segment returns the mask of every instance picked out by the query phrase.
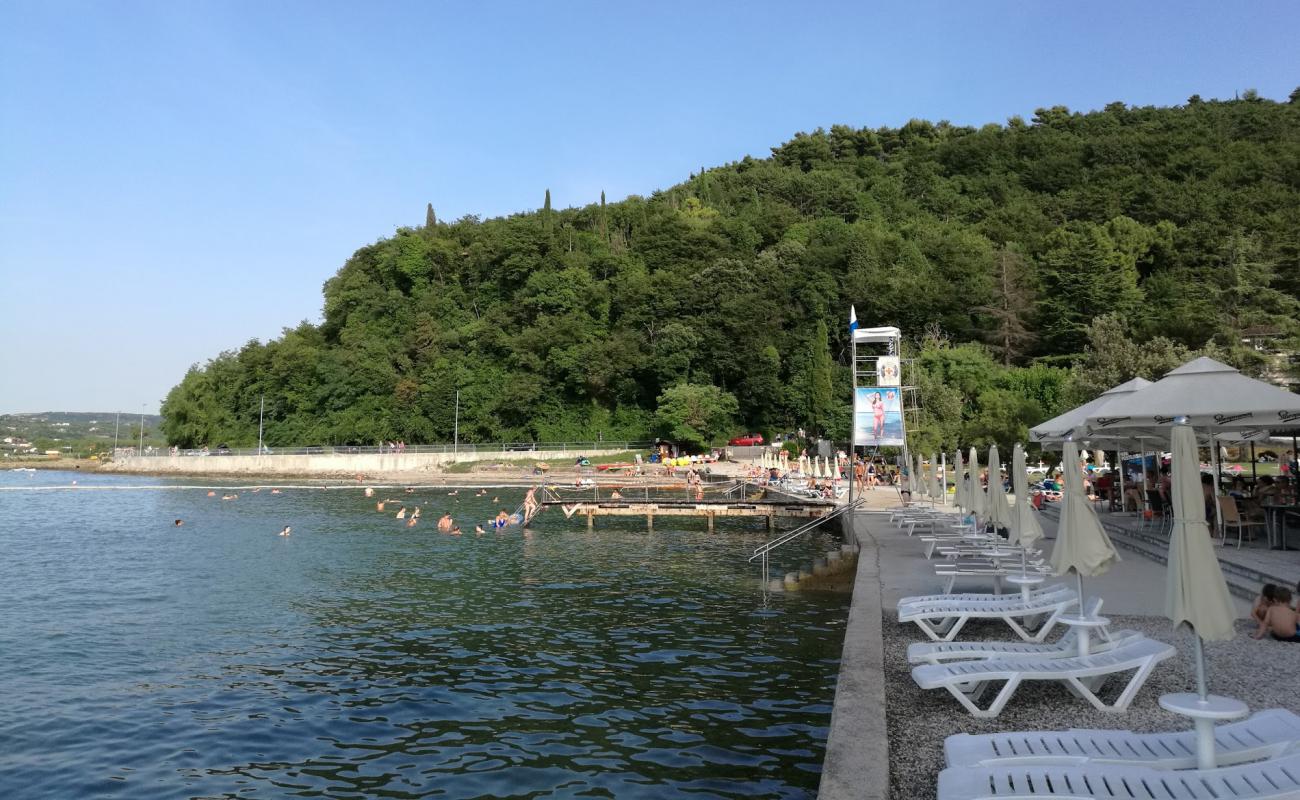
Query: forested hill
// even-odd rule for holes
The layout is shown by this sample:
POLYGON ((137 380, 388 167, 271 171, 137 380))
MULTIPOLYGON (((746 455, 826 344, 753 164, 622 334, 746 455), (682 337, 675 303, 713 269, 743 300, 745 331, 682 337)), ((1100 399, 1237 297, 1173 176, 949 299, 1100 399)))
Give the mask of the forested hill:
POLYGON ((707 170, 652 196, 552 209, 502 218, 440 221, 429 208, 425 223, 359 249, 325 285, 323 323, 299 325, 271 343, 252 342, 190 371, 164 402, 165 432, 178 445, 255 442, 260 394, 266 396, 268 443, 372 443, 378 440, 439 441, 451 438, 455 390, 461 390, 460 434, 472 441, 646 437, 660 423, 683 438, 715 436, 725 429, 848 431, 847 308, 855 303, 862 325, 895 324, 918 339, 931 445, 1012 436, 1094 381, 1155 369, 1193 347, 1243 362, 1239 331, 1262 326, 1295 335, 1300 297, 1300 94, 1281 104, 1254 96, 1168 108, 1112 106, 1089 114, 1057 107, 981 129, 915 120, 898 129, 832 129, 797 135, 764 159, 751 158, 707 170), (663 399, 671 408, 655 420, 662 393, 682 383, 694 385, 663 399))

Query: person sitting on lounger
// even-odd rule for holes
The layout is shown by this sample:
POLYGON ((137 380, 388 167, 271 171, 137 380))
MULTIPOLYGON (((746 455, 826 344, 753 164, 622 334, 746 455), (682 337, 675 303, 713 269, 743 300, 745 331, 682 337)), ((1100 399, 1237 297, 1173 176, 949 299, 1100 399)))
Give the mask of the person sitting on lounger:
POLYGON ((1259 627, 1253 638, 1262 639, 1266 633, 1276 640, 1300 643, 1300 631, 1298 627, 1300 616, 1290 605, 1292 595, 1289 589, 1277 586, 1274 596, 1274 600, 1269 603, 1259 627))

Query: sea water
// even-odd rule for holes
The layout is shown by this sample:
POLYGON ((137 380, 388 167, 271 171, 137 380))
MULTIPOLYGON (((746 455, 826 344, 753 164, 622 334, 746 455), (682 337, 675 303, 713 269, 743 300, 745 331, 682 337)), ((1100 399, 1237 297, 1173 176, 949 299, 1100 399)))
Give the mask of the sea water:
MULTIPOLYGON (((523 490, 499 488, 480 498, 473 489, 380 489, 368 499, 360 487, 206 490, 212 481, 0 471, 0 798, 413 797, 812 797, 818 782, 848 604, 847 595, 764 595, 748 553, 767 536, 753 521, 720 521, 714 535, 699 521, 658 520, 652 534, 639 519, 598 519, 595 532, 551 509, 531 531, 473 535, 474 524, 519 504, 523 490), (434 523, 444 510, 452 513, 465 535, 440 535, 434 523), (414 529, 393 518, 395 510, 419 506, 423 517, 414 529)), ((835 544, 819 533, 782 551, 774 570, 794 568, 835 544)))

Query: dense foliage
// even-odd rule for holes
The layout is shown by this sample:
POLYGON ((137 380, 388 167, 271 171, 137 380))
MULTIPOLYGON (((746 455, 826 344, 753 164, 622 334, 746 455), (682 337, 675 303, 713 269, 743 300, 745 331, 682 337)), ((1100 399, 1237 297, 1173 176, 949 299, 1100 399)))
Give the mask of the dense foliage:
POLYGON ((848 432, 847 308, 854 303, 863 325, 895 324, 915 338, 924 446, 1009 439, 1076 396, 1153 368, 1103 349, 1186 353, 1210 345, 1240 363, 1240 331, 1262 325, 1295 335, 1300 293, 1300 90, 1283 104, 1253 96, 1226 102, 1192 99, 1178 108, 1109 106, 1093 114, 1043 108, 1031 119, 975 128, 920 121, 877 130, 841 127, 796 136, 765 159, 750 158, 702 173, 655 195, 561 210, 544 209, 504 218, 440 221, 428 207, 425 225, 360 248, 326 285, 322 323, 298 325, 270 343, 252 342, 190 371, 164 401, 165 432, 178 445, 255 442, 259 395, 266 395, 269 444, 449 440, 458 388, 461 436, 476 441, 641 438, 679 423, 708 439, 723 434, 684 422, 680 384, 718 387, 708 406, 731 410, 737 429, 848 432))

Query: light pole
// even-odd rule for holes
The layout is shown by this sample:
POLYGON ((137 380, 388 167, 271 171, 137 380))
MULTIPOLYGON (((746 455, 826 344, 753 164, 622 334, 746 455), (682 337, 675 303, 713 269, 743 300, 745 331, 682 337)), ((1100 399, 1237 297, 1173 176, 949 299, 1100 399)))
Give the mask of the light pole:
POLYGON ((142 403, 142 410, 140 420, 140 440, 139 455, 144 456, 144 447, 143 443, 144 439, 144 414, 145 404, 142 403))
POLYGON ((118 446, 118 435, 120 427, 120 409, 116 414, 113 457, 116 458, 118 446))
POLYGON ((458 430, 459 408, 459 389, 457 389, 455 393, 454 431, 454 449, 453 451, 454 457, 458 455, 458 430))
POLYGON ((263 454, 263 427, 264 405, 264 394, 260 397, 259 418, 259 428, 258 451, 259 456, 263 454))

